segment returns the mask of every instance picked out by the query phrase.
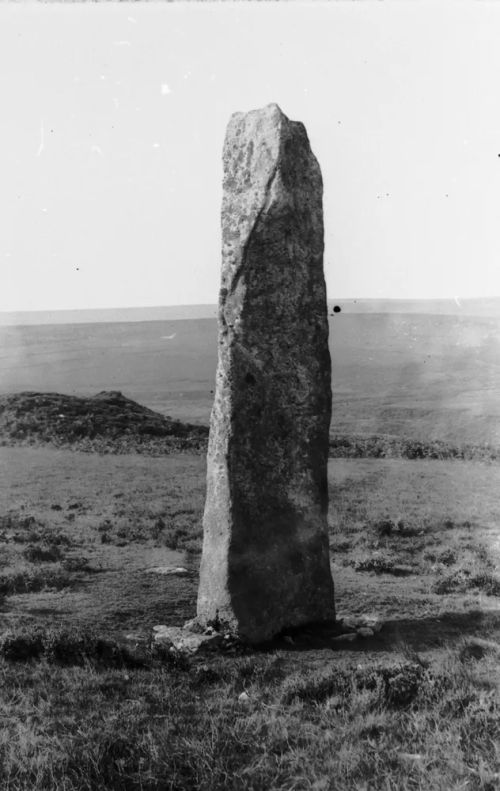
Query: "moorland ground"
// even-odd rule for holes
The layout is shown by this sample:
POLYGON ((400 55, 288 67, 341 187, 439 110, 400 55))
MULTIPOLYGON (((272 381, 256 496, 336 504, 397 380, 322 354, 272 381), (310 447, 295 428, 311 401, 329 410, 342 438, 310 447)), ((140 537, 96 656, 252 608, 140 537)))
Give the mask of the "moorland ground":
POLYGON ((158 623, 181 624, 195 612, 205 474, 204 454, 185 452, 161 457, 85 453, 42 447, 2 447, 0 472, 2 565, 0 569, 2 706, 1 783, 6 789, 443 789, 496 789, 499 777, 500 542, 498 533, 500 466, 489 462, 383 459, 333 459, 329 461, 331 559, 339 617, 373 612, 383 620, 382 630, 372 637, 338 645, 316 633, 289 634, 258 650, 232 648, 232 653, 207 654, 188 659, 149 651, 151 628, 158 623), (157 574, 150 569, 160 566, 185 567, 183 576, 157 574))
MULTIPOLYGON (((383 623, 380 633, 340 644, 316 630, 286 634, 257 650, 231 645, 227 651, 189 657, 150 648, 151 628, 158 623, 181 624, 195 613, 206 461, 202 445, 182 451, 149 443, 137 453, 133 443, 84 445, 105 452, 79 452, 75 441, 57 449, 48 443, 46 427, 26 440, 4 432, 0 449, 0 720, 0 786, 10 791, 104 789, 249 789, 332 789, 336 791, 497 789, 500 785, 500 543, 499 466, 500 326, 498 319, 448 316, 343 316, 333 318, 334 431, 349 441, 332 444, 332 453, 362 457, 329 459, 331 557, 339 618, 374 613, 383 623), (421 442, 438 458, 397 458, 403 446, 414 450, 421 442), (480 450, 450 461, 441 451, 465 445, 480 450), (161 574, 157 567, 182 568, 181 574, 161 574)), ((206 424, 212 397, 216 322, 203 321, 1 329, 0 373, 3 391, 39 390, 92 395, 101 390, 118 390, 165 415, 206 424)))

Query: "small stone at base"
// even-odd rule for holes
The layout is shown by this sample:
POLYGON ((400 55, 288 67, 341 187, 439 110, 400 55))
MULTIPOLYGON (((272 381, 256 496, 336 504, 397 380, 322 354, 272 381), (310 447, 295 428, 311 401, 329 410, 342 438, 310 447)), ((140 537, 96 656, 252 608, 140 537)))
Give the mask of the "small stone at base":
POLYGON ((354 632, 349 632, 351 633, 342 634, 336 637, 332 638, 332 642, 338 643, 343 642, 351 642, 356 639, 358 633, 354 632))
POLYGON ((200 634, 193 633, 176 626, 168 627, 154 628, 154 642, 157 644, 163 644, 167 646, 172 646, 174 649, 184 653, 191 654, 197 653, 199 650, 216 648, 222 641, 222 636, 216 633, 212 635, 200 634))
POLYGON ((196 617, 189 620, 183 625, 183 629, 190 632, 201 634, 205 631, 204 627, 200 624, 196 617))

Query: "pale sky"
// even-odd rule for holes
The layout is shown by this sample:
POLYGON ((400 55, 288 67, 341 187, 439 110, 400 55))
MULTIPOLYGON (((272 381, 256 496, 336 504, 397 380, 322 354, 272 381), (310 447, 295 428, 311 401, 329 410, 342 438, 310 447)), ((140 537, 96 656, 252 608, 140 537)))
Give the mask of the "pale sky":
POLYGON ((0 8, 0 261, 2 272, 0 311, 214 303, 218 297, 220 260, 221 153, 226 124, 232 112, 250 110, 275 101, 292 120, 303 120, 324 176, 325 270, 330 298, 500 296, 500 6, 494 2, 427 2, 207 3, 3 4, 0 8))

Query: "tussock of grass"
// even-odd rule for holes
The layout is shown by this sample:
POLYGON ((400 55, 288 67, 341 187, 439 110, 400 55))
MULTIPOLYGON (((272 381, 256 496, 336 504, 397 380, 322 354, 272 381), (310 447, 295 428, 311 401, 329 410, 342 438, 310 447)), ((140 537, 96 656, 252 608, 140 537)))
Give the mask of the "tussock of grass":
POLYGON ((479 590, 489 596, 500 596, 500 578, 488 572, 475 573, 471 578, 472 587, 479 590))
POLYGON ((102 521, 97 527, 102 544, 124 545, 133 541, 145 542, 152 539, 159 545, 174 550, 183 550, 195 554, 200 553, 202 545, 202 508, 170 513, 157 517, 151 516, 145 523, 132 520, 127 522, 123 520, 117 521, 108 518, 102 521))
MULTIPOLYGON (((4 515, 0 515, 0 533, 2 540, 17 543, 24 543, 33 545, 41 543, 46 547, 56 547, 69 546, 71 542, 70 538, 59 530, 46 524, 44 521, 32 515, 25 515, 18 512, 12 512, 4 515)), ((31 550, 35 554, 38 550, 33 547, 31 550)))
POLYGON ((7 570, 0 573, 0 595, 8 596, 21 593, 32 593, 50 589, 61 590, 71 585, 72 579, 68 571, 62 568, 60 564, 56 564, 49 566, 29 568, 17 570, 7 570))
POLYGON ((381 666, 359 667, 352 673, 348 673, 335 667, 320 671, 306 678, 300 675, 287 679, 282 686, 281 701, 286 704, 296 700, 311 702, 322 702, 334 695, 346 697, 360 690, 375 691, 386 704, 397 705, 406 705, 416 696, 421 686, 425 682, 424 669, 420 664, 408 662, 387 667, 381 666))
POLYGON ((458 559, 457 551, 450 548, 446 548, 441 550, 424 550, 424 559, 434 563, 438 563, 446 566, 450 566, 456 563, 458 559))
POLYGON ((378 538, 389 537, 397 538, 401 537, 404 538, 424 535, 429 526, 422 524, 410 524, 402 519, 392 519, 387 517, 379 520, 375 520, 368 525, 369 530, 375 534, 378 538))
POLYGON ((380 551, 375 551, 373 554, 354 559, 353 564, 355 571, 364 572, 373 572, 377 574, 391 574, 395 576, 407 576, 417 572, 411 566, 398 563, 396 557, 392 557, 380 551))
POLYGON ((437 594, 462 593, 471 590, 476 590, 484 593, 490 596, 500 596, 500 579, 496 576, 486 571, 477 572, 475 573, 466 568, 459 568, 448 574, 440 576, 432 585, 432 592, 437 594))
POLYGON ((68 572, 88 572, 93 570, 89 560, 86 556, 82 555, 73 555, 67 557, 63 559, 61 564, 64 569, 68 572))
POLYGON ((31 563, 44 562, 56 562, 62 559, 62 553, 60 547, 57 545, 49 545, 29 544, 23 551, 23 555, 26 560, 31 563))
POLYGON ((480 660, 489 655, 500 660, 500 645, 496 642, 475 637, 470 638, 465 638, 458 650, 458 657, 461 662, 474 661, 480 660))

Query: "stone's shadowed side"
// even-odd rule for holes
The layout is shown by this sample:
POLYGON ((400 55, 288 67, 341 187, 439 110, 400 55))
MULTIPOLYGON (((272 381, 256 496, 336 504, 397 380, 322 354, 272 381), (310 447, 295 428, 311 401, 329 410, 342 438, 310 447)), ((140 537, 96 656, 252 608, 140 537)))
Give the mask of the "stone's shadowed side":
POLYGON ((198 598, 198 620, 203 624, 213 620, 252 643, 266 640, 288 627, 334 618, 334 592, 330 568, 327 529, 327 471, 328 437, 331 414, 331 368, 323 261, 322 177, 302 123, 290 122, 275 103, 255 112, 233 114, 228 127, 223 152, 224 172, 222 215, 222 279, 219 303, 219 353, 215 396, 210 429, 203 547, 198 598))

